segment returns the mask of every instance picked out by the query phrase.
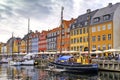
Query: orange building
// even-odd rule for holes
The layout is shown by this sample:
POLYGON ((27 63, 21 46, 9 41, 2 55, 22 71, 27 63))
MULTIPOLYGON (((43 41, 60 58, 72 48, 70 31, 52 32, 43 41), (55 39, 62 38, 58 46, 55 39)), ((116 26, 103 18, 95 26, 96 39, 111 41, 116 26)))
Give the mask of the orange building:
POLYGON ((72 18, 71 20, 63 20, 63 24, 62 31, 61 33, 61 27, 59 27, 59 33, 57 37, 57 51, 60 51, 60 49, 63 51, 69 51, 70 49, 70 26, 69 28, 70 24, 71 24, 76 20, 72 18), (62 37, 61 39, 61 35, 62 33, 62 37))

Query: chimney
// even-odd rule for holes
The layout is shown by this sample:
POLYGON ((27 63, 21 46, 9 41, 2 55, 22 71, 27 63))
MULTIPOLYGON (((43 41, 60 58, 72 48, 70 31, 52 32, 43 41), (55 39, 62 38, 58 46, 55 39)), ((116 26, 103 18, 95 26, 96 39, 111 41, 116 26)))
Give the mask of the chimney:
POLYGON ((108 7, 112 7, 112 3, 110 3, 109 2, 108 7))
POLYGON ((87 9, 87 13, 90 13, 91 11, 91 9, 87 9))

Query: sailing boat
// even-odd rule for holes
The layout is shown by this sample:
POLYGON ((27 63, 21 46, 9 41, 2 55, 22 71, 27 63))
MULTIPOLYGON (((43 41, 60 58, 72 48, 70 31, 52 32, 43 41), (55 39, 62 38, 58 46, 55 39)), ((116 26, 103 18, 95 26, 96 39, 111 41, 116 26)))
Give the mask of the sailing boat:
MULTIPOLYGON (((21 65, 21 62, 18 60, 13 60, 13 42, 14 44, 13 36, 13 32, 12 34, 12 60, 11 60, 7 63, 12 66, 17 66, 21 65)), ((19 44, 18 45, 19 47, 19 44)), ((18 51, 18 53, 19 53, 19 52, 18 51)))
MULTIPOLYGON (((97 64, 93 64, 88 62, 89 63, 85 63, 85 61, 84 61, 82 56, 81 55, 75 56, 67 55, 63 55, 65 56, 60 56, 57 60, 49 62, 51 63, 49 64, 55 68, 60 69, 64 69, 62 71, 68 72, 81 73, 97 73, 98 71, 98 65, 97 64)), ((62 16, 63 12, 63 8, 62 6, 61 17, 61 29, 62 27, 62 18, 63 14, 62 16)))
POLYGON ((27 54, 22 58, 25 60, 21 61, 21 65, 34 65, 35 61, 34 59, 28 59, 32 57, 31 56, 34 54, 30 53, 29 52, 29 32, 30 30, 29 29, 30 19, 28 19, 28 31, 27 44, 27 54))

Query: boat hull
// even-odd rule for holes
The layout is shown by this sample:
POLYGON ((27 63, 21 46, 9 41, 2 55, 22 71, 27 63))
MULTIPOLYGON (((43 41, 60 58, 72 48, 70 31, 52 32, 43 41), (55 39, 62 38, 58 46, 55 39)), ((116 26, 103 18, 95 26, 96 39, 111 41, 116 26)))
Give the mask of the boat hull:
POLYGON ((28 65, 34 65, 35 61, 36 60, 25 60, 24 62, 23 60, 21 64, 24 65, 28 66, 26 65, 30 66, 28 65))
POLYGON ((63 63, 59 62, 61 63, 54 62, 50 62, 50 65, 54 66, 55 68, 64 69, 65 69, 66 72, 70 72, 83 73, 97 73, 98 71, 98 65, 96 64, 87 64, 73 63, 75 64, 69 63, 63 63))
POLYGON ((11 61, 10 60, 9 65, 14 66, 20 66, 21 64, 21 62, 17 61, 11 61))

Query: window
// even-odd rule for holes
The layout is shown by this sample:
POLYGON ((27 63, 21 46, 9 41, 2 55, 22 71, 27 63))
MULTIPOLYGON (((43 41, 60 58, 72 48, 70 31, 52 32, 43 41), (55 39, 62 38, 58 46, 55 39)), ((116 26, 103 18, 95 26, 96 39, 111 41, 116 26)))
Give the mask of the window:
POLYGON ((103 50, 106 50, 106 45, 103 45, 103 50))
POLYGON ((75 27, 75 25, 72 25, 72 29, 76 28, 75 27))
POLYGON ((96 37, 94 36, 92 36, 92 42, 95 42, 96 41, 96 37))
POLYGON ((108 44, 108 49, 111 49, 111 44, 108 44))
POLYGON ((93 45, 92 48, 92 50, 96 50, 96 45, 93 45))
POLYGON ((74 39, 74 43, 78 42, 77 41, 75 37, 74 39))
POLYGON ((79 46, 77 46, 77 51, 79 51, 79 46))
POLYGON ((108 29, 111 29, 111 24, 108 24, 108 29))
POLYGON ((106 30, 106 26, 104 26, 106 25, 102 26, 102 30, 106 30))
POLYGON ((92 32, 96 32, 96 27, 92 27, 92 32))
POLYGON ((74 45, 74 49, 76 52, 76 47, 74 45))
POLYGON ((98 41, 100 41, 100 35, 98 35, 98 41))
POLYGON ((71 47, 71 50, 73 50, 73 47, 71 47))
POLYGON ((103 18, 104 22, 106 20, 110 20, 110 14, 106 14, 108 15, 104 15, 103 18))
POLYGON ((80 29, 80 34, 82 34, 82 29, 80 29))
POLYGON ((86 21, 85 24, 85 26, 89 23, 86 21))
POLYGON ((102 39, 103 41, 106 40, 106 35, 102 35, 102 39))
POLYGON ((80 37, 80 42, 82 42, 82 37, 80 37))
POLYGON ((79 43, 79 38, 77 38, 77 43, 79 43))
POLYGON ((74 29, 74 35, 78 34, 77 33, 76 29, 75 31, 74 29))
POLYGON ((100 45, 98 45, 98 50, 100 50, 100 45))
POLYGON ((97 17, 93 19, 94 24, 95 23, 100 21, 100 17, 97 17))
POLYGON ((85 28, 83 28, 83 33, 85 33, 85 28))
POLYGON ((99 27, 98 25, 97 30, 100 31, 100 26, 99 27))
POLYGON ((111 40, 111 34, 108 34, 108 40, 111 40))
POLYGON ((80 46, 80 51, 82 51, 83 46, 80 46))
POLYGON ((79 30, 77 30, 77 36, 79 34, 79 30))

